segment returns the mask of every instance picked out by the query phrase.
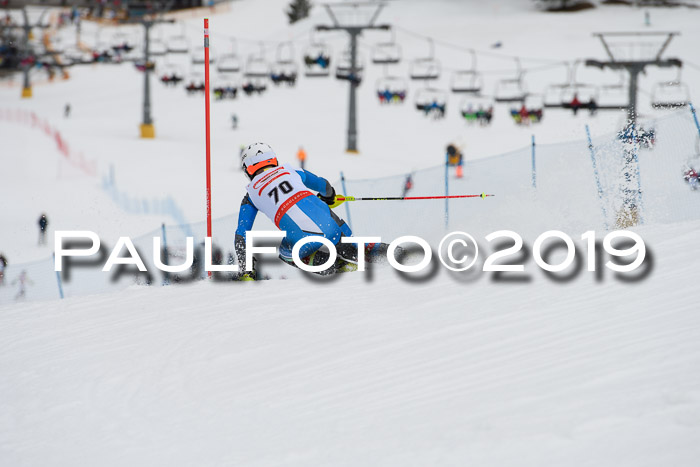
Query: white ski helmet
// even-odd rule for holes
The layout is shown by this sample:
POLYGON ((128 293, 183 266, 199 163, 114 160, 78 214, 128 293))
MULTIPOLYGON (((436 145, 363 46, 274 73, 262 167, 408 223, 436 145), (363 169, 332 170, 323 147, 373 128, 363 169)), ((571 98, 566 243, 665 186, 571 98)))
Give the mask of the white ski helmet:
POLYGON ((250 179, 252 179, 257 171, 263 168, 271 166, 277 166, 278 162, 275 154, 272 148, 268 144, 262 143, 255 143, 248 146, 243 152, 241 156, 241 165, 250 179))

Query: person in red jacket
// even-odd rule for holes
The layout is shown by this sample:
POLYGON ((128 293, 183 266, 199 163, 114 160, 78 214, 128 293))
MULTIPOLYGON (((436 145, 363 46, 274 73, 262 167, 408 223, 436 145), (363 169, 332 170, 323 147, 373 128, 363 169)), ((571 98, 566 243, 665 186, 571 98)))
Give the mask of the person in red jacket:
POLYGON ((575 116, 580 108, 581 108, 582 104, 580 100, 578 98, 577 94, 574 94, 572 101, 570 103, 571 108, 574 114, 575 116))

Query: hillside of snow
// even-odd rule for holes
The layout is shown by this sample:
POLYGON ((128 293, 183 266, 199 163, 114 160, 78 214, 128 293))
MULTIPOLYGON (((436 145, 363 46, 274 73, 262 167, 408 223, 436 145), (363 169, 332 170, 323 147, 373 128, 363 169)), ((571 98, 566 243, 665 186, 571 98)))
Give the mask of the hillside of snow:
MULTIPOLYGON (((253 283, 204 281, 161 288, 162 276, 153 271, 153 286, 138 285, 128 274, 115 281, 96 264, 72 268, 72 278, 63 277, 61 301, 52 257, 55 230, 95 230, 108 252, 120 236, 130 236, 150 267, 152 238, 165 232, 178 262, 187 234, 199 244, 205 234, 204 99, 161 84, 154 73, 151 84, 156 139, 139 139, 143 77, 130 63, 70 68, 70 79, 49 83, 35 72, 32 99, 20 99, 20 80, 0 82, 0 251, 10 260, 0 298, 0 464, 11 466, 137 465, 200 466, 459 466, 695 466, 700 455, 700 321, 695 298, 699 275, 700 190, 692 191, 682 178, 684 168, 700 161, 700 136, 689 108, 663 112, 649 106, 655 84, 682 78, 693 98, 700 95, 698 8, 649 8, 651 24, 645 27, 645 9, 611 4, 567 15, 541 12, 529 1, 476 2, 404 0, 387 4, 377 21, 393 24, 395 32, 365 32, 359 42, 366 71, 358 91, 359 154, 345 153, 348 84, 331 78, 300 78, 295 88, 270 86, 264 95, 212 102, 212 203, 215 243, 229 254, 246 179, 238 167, 240 146, 261 140, 273 146, 282 162, 294 163, 300 145, 308 152, 307 169, 330 180, 340 193, 343 172, 348 196, 399 196, 410 173, 415 197, 445 194, 445 145, 460 144, 466 158, 464 179, 448 172, 449 194, 496 194, 486 199, 349 203, 336 209, 360 235, 380 235, 386 243, 401 235, 419 235, 436 247, 446 231, 463 230, 475 236, 482 251, 477 269, 494 249, 484 236, 508 228, 523 236, 527 253, 509 258, 525 265, 525 273, 448 272, 435 257, 426 273, 400 274, 386 264, 328 279, 311 277, 269 258, 260 267, 272 279, 253 283), (664 55, 685 60, 683 71, 650 69, 640 79, 641 124, 658 132, 653 150, 634 147, 640 174, 642 224, 631 229, 644 239, 648 255, 640 274, 615 275, 600 256, 595 273, 587 271, 584 232, 594 230, 599 243, 614 226, 625 146, 615 136, 624 123, 624 113, 546 110, 541 124, 517 127, 509 116, 510 104, 496 104, 491 126, 468 125, 459 115, 464 105, 490 105, 501 80, 514 78, 519 57, 528 91, 540 99, 552 85, 567 81, 567 61, 606 57, 594 31, 678 31, 664 55), (411 60, 428 55, 431 36, 443 73, 433 86, 447 91, 453 71, 470 67, 472 47, 485 84, 482 99, 449 94, 446 119, 433 121, 415 110, 415 97, 424 84, 407 80, 411 60), (551 277, 536 268, 531 249, 538 235, 553 228, 569 234, 576 244, 577 265, 551 277), (379 105, 376 85, 386 73, 405 78, 409 95, 404 105, 379 105), (392 39, 402 47, 403 62, 387 69, 370 63, 373 44, 392 39), (48 245, 38 245, 37 219, 42 212, 49 216, 48 245), (20 272, 29 276, 24 298, 18 297, 20 272), (536 181, 532 177, 532 137, 536 142, 536 181), (231 114, 238 116, 239 129, 231 129, 231 114)), ((297 60, 320 38, 338 60, 348 41, 343 33, 311 34, 313 26, 331 22, 320 4, 308 18, 289 27, 283 12, 289 0, 241 0, 222 4, 217 10, 174 14, 179 23, 154 28, 153 37, 163 43, 185 34, 192 48, 202 43, 202 16, 209 16, 214 56, 236 51, 244 64, 262 50, 271 63, 284 51, 278 44, 290 40, 297 60)), ((122 36, 139 43, 142 30, 83 22, 81 41, 96 48, 122 36)), ((619 75, 576 65, 576 81, 603 87, 619 83, 619 75)), ((203 73, 184 55, 157 58, 157 70, 179 70, 192 79, 203 73)), ((53 39, 66 45, 75 42, 75 28, 62 28, 53 39)), ((255 229, 269 229, 272 224, 259 216, 255 229)), ((213 81, 223 80, 212 64, 213 81)), ((557 249, 552 264, 564 258, 557 249)))

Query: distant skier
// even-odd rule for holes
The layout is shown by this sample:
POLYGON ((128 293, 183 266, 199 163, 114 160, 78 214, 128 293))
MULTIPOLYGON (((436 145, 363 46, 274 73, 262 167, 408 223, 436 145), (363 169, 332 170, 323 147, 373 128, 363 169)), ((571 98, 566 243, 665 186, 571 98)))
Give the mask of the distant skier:
POLYGON ((297 158, 299 162, 300 167, 303 171, 305 168, 305 163, 307 155, 304 149, 300 146, 298 151, 297 154, 297 158))
POLYGON ((684 180, 688 183, 691 190, 696 191, 700 186, 700 177, 698 173, 694 168, 691 167, 686 169, 683 176, 684 180))
POLYGON ((413 188, 413 185, 412 174, 408 174, 406 178, 404 184, 402 195, 402 197, 403 197, 407 196, 408 192, 413 188))
MULTIPOLYGON (((252 229, 258 211, 262 211, 281 230, 286 231, 286 237, 281 241, 279 258, 288 264, 293 265, 292 250, 296 242, 308 236, 322 236, 334 243, 338 256, 335 264, 321 274, 327 274, 355 270, 358 257, 357 245, 340 242, 342 236, 350 237, 352 232, 348 225, 330 209, 338 204, 335 190, 328 181, 308 171, 298 170, 288 165, 278 165, 277 156, 269 145, 255 142, 246 148, 241 159, 241 165, 250 181, 246 188, 247 192, 241 203, 235 237, 235 246, 242 280, 256 280, 255 264, 252 273, 246 273, 246 233, 252 229), (309 189, 318 193, 315 197, 309 189)), ((308 243, 302 246, 299 255, 303 262, 310 265, 325 264, 330 254, 321 250, 322 243, 308 243)), ((379 252, 385 244, 368 244, 365 251, 368 257, 379 252)))
POLYGON ((453 144, 449 144, 446 148, 448 165, 456 167, 456 178, 463 178, 463 159, 462 152, 453 144))
POLYGON ((39 229, 39 245, 46 244, 46 235, 48 228, 48 220, 46 214, 42 213, 38 221, 39 229))
POLYGON ((14 298, 16 300, 18 300, 26 298, 26 289, 28 285, 33 285, 33 282, 28 278, 26 270, 22 270, 20 274, 12 283, 12 285, 18 284, 18 291, 14 298))
POLYGON ((69 118, 70 116, 71 111, 71 107, 70 103, 66 103, 64 109, 64 118, 69 118))
POLYGON ((0 286, 4 285, 4 272, 6 267, 8 263, 6 258, 1 252, 0 254, 0 286))
POLYGON ((236 130, 238 127, 238 118, 236 114, 232 114, 231 118, 232 120, 232 130, 236 130))

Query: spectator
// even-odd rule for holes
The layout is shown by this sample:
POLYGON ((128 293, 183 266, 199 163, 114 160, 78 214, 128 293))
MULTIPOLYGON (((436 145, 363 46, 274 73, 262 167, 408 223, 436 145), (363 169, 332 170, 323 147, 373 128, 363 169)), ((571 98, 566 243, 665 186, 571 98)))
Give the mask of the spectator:
POLYGON ((298 151, 297 154, 297 158, 299 162, 301 170, 305 170, 305 162, 307 155, 304 149, 300 146, 298 151))
POLYGON ((22 299, 26 297, 26 289, 27 285, 33 285, 33 282, 28 278, 26 270, 22 270, 18 278, 13 281, 12 285, 19 284, 18 292, 13 299, 18 300, 22 299))
POLYGON ((403 192, 401 197, 405 197, 409 191, 413 188, 412 174, 408 174, 406 178, 404 184, 403 192))
POLYGON ((4 285, 4 271, 8 263, 6 258, 1 252, 0 255, 0 286, 4 285))
POLYGON ((39 229, 39 245, 46 244, 46 235, 48 228, 48 221, 47 217, 45 213, 44 214, 43 212, 38 221, 39 229))

